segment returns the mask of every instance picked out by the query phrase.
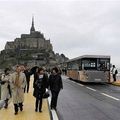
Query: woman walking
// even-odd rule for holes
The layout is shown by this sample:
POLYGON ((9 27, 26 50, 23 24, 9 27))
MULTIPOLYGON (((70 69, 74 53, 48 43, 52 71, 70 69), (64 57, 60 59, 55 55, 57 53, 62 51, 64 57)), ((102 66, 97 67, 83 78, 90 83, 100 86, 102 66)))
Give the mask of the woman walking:
POLYGON ((20 107, 20 111, 24 110, 23 109, 24 94, 24 90, 26 83, 26 78, 24 73, 22 71, 21 73, 21 68, 22 67, 18 66, 17 65, 16 70, 11 76, 11 85, 12 91, 13 101, 15 113, 15 115, 18 114, 18 107, 20 107))
POLYGON ((4 72, 6 74, 3 74, 1 80, 2 80, 1 84, 2 82, 1 92, 2 90, 1 95, 1 100, 4 100, 5 102, 5 106, 3 107, 7 109, 8 107, 8 100, 9 100, 11 96, 10 83, 10 69, 8 68, 6 68, 4 72))
POLYGON ((55 109, 56 110, 58 96, 61 89, 63 89, 63 85, 61 75, 59 73, 59 69, 56 67, 52 69, 52 72, 50 76, 49 77, 49 81, 50 89, 52 94, 51 105, 51 109, 55 109))
POLYGON ((34 91, 33 95, 36 99, 35 106, 35 111, 37 112, 39 108, 39 112, 42 112, 42 101, 43 95, 45 92, 47 85, 47 81, 46 77, 44 73, 44 69, 43 68, 39 68, 38 71, 36 80, 34 84, 34 91))

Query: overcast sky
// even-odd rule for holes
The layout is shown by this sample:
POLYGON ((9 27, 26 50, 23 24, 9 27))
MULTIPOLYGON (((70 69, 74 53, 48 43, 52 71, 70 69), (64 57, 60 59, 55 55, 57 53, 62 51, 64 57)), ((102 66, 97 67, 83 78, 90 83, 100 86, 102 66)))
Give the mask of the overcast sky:
POLYGON ((120 0, 67 0, 65 1, 59 0, 13 0, 15 1, 9 0, 4 0, 4 2, 0 0, 0 50, 4 49, 6 41, 13 41, 16 37, 20 37, 21 34, 28 33, 30 29, 31 25, 31 18, 33 14, 35 18, 35 29, 44 33, 46 39, 50 39, 53 45, 54 51, 60 53, 64 53, 67 57, 72 58, 82 55, 87 54, 94 54, 111 55, 112 63, 120 67, 120 56, 119 58, 120 50, 120 0))

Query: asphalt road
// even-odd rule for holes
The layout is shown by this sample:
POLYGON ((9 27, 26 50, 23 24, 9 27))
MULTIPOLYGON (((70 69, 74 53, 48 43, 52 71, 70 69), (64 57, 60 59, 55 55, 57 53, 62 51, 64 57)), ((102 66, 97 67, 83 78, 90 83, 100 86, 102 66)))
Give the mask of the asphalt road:
POLYGON ((113 86, 108 84, 82 84, 71 81, 65 77, 63 77, 64 88, 60 93, 58 100, 58 104, 57 109, 58 116, 60 120, 120 120, 120 87, 113 86))

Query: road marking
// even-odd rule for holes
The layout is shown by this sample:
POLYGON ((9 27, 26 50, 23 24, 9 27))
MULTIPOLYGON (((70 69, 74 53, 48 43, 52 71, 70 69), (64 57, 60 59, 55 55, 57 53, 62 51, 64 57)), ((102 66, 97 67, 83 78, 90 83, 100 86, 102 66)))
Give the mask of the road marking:
MULTIPOLYGON (((51 115, 52 113, 53 120, 59 120, 59 119, 55 110, 51 110, 51 115)), ((51 98, 52 97, 48 97, 48 102, 50 106, 51 98)))
POLYGON ((59 120, 55 110, 51 110, 52 116, 53 116, 53 120, 59 120))
POLYGON ((83 84, 77 83, 77 85, 84 86, 83 84))
POLYGON ((77 82, 71 81, 72 83, 76 83, 77 82))
POLYGON ((85 86, 84 85, 71 80, 70 79, 71 82, 81 86, 85 86))
POLYGON ((120 99, 117 98, 109 95, 105 93, 100 93, 103 95, 113 99, 119 101, 120 99))
POLYGON ((97 91, 94 89, 89 87, 85 87, 88 89, 93 91, 97 91))

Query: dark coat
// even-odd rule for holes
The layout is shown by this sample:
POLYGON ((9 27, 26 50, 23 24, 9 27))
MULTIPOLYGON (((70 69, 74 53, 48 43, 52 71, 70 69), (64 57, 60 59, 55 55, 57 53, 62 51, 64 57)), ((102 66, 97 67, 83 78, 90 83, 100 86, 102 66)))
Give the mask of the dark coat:
POLYGON ((31 73, 27 70, 24 71, 26 77, 26 81, 30 81, 30 75, 31 73))
POLYGON ((38 75, 35 77, 37 77, 34 82, 34 89, 33 96, 37 98, 38 99, 40 99, 43 95, 45 92, 48 85, 47 80, 45 75, 43 75, 42 81, 40 80, 38 75))
POLYGON ((35 88, 35 83, 38 78, 38 73, 34 73, 34 79, 33 84, 33 88, 35 88))
POLYGON ((58 75, 50 75, 49 78, 49 82, 50 90, 52 91, 59 92, 62 88, 63 90, 63 85, 61 75, 57 74, 58 75))

